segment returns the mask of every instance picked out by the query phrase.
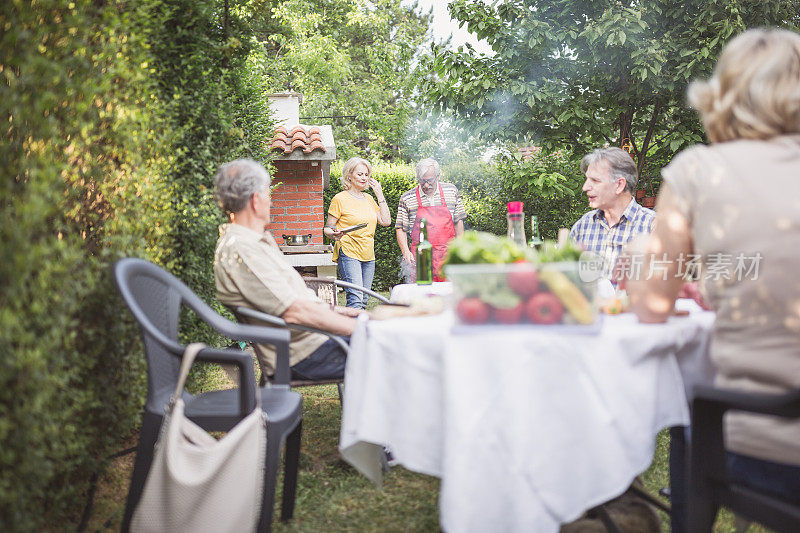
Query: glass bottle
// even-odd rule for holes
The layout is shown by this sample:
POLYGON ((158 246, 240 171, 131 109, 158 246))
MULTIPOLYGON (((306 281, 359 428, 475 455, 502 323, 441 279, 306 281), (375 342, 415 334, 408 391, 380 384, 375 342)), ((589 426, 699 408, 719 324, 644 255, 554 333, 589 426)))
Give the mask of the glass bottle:
POLYGON ((540 230, 538 222, 536 215, 531 215, 531 227, 532 231, 531 234, 530 247, 537 250, 541 248, 543 242, 540 236, 540 230))
POLYGON ((428 239, 427 230, 427 222, 425 218, 420 219, 420 241, 417 246, 416 251, 416 283, 419 285, 427 285, 433 282, 432 246, 428 239))
POLYGON ((524 223, 523 202, 514 201, 507 204, 508 209, 507 218, 508 226, 507 233, 507 237, 515 242, 521 247, 525 247, 527 245, 524 232, 524 223))
POLYGON ((557 242, 559 247, 564 246, 568 240, 570 235, 570 230, 567 228, 560 228, 558 231, 558 235, 557 242))

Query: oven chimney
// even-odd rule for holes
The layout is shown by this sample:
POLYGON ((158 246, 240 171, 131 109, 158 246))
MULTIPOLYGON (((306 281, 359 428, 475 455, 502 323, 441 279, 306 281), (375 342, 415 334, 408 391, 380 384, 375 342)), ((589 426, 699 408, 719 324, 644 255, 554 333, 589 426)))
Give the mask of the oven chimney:
POLYGON ((268 94, 269 103, 273 116, 276 120, 276 127, 281 126, 291 129, 291 127, 299 124, 300 120, 299 107, 303 99, 303 95, 295 92, 285 92, 281 93, 268 94))

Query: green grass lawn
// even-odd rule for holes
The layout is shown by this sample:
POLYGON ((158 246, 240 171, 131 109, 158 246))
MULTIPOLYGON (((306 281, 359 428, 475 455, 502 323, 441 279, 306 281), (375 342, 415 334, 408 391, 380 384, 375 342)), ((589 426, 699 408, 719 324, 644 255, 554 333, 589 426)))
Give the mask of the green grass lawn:
MULTIPOLYGON (((439 486, 439 479, 407 471, 401 467, 392 468, 385 479, 383 489, 379 489, 341 459, 338 452, 341 409, 335 384, 296 389, 303 395, 303 432, 295 518, 286 524, 278 522, 280 496, 276 494, 275 531, 279 533, 292 532, 439 532, 437 505, 439 486)), ((133 458, 129 455, 112 462, 101 480, 91 521, 87 531, 119 530, 133 458)), ((648 492, 654 495, 669 483, 667 458, 669 441, 668 431, 658 434, 653 463, 641 477, 648 492)), ((211 365, 201 375, 202 383, 195 384, 204 389, 230 387, 233 383, 221 368, 211 365)), ((734 532, 733 516, 724 510, 715 527, 716 532, 734 532)), ((661 513, 663 531, 669 531, 668 517, 661 513)), ((119 448, 135 445, 134 437, 119 448)), ((751 527, 750 531, 766 531, 758 527, 751 527)), ((376 305, 373 298, 369 307, 376 305)))
MULTIPOLYGON (((276 500, 274 532, 365 532, 402 531, 435 532, 439 530, 437 502, 439 487, 438 479, 394 467, 385 478, 383 490, 379 489, 341 459, 337 450, 341 415, 341 409, 335 384, 297 389, 302 394, 304 422, 295 518, 287 523, 276 522, 279 515, 279 494, 276 500)), ((127 489, 127 484, 133 464, 132 455, 113 461, 101 482, 95 501, 95 507, 88 531, 118 530, 127 489)), ((648 491, 654 495, 669 482, 667 461, 669 438, 668 431, 663 431, 658 437, 653 463, 641 477, 648 491)), ((715 527, 714 532, 735 532, 732 515, 724 510, 715 527)), ((215 370, 217 382, 226 382, 227 378, 222 369, 215 370)), ((667 515, 661 514, 663 531, 670 530, 667 515)), ((752 526, 749 531, 760 532, 763 528, 752 526)), ((135 445, 134 440, 124 445, 135 445)))
MULTIPOLYGON (((392 468, 385 480, 383 490, 379 489, 343 461, 337 453, 339 426, 341 412, 335 385, 301 388, 304 399, 304 431, 295 519, 287 524, 276 523, 275 532, 357 531, 439 531, 437 503, 439 486, 438 479, 408 471, 400 467, 392 468)), ((668 461, 669 433, 664 431, 658 435, 653 463, 641 477, 649 493, 654 494, 669 484, 668 461)), ((734 533, 735 529, 731 512, 723 511, 717 521, 714 532, 734 533)), ((663 531, 669 531, 668 517, 661 513, 663 531)), ((764 528, 752 526, 750 532, 764 532, 764 528)))

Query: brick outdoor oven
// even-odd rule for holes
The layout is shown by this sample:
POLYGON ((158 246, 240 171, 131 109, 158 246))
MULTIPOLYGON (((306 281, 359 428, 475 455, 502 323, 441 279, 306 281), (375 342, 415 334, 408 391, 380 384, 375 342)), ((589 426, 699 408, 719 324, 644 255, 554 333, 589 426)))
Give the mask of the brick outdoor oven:
POLYGON ((271 222, 267 227, 273 234, 290 263, 303 274, 332 278, 336 277, 336 267, 331 258, 331 246, 323 243, 322 230, 326 216, 323 210, 323 189, 328 186, 331 161, 337 158, 331 125, 300 125, 299 112, 302 94, 290 92, 269 95, 271 108, 278 123, 270 148, 275 153, 273 183, 281 183, 272 192, 271 222), (287 235, 303 235, 312 234, 308 245, 284 245, 282 236, 287 235))

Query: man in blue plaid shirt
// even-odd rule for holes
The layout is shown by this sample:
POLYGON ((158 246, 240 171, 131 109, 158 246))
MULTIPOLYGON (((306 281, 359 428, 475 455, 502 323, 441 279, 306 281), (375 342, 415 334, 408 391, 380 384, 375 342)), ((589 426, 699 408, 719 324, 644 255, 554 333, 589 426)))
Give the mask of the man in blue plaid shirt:
POLYGON ((604 272, 608 278, 622 249, 635 235, 651 233, 655 217, 655 212, 639 205, 634 198, 638 177, 637 167, 631 156, 619 147, 597 149, 582 158, 580 170, 586 174, 586 180, 582 188, 587 195, 590 207, 594 209, 584 215, 575 223, 570 232, 570 237, 586 250, 598 254, 604 261, 604 272))

